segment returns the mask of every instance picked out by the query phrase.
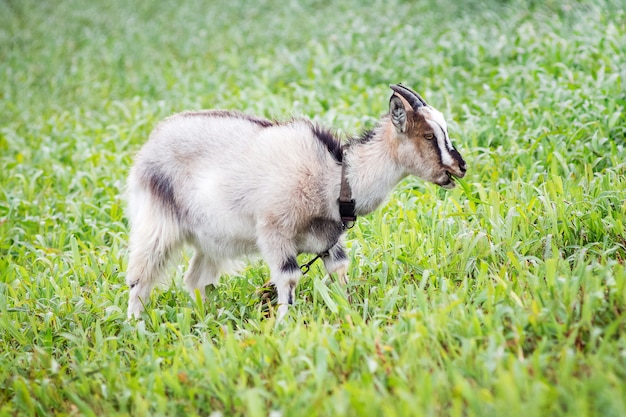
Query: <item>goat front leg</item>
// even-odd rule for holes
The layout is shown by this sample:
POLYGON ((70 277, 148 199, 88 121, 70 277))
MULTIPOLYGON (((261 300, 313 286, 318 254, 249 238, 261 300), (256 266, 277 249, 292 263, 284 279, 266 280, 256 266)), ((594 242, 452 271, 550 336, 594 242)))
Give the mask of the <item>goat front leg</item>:
POLYGON ((288 310, 288 306, 294 304, 295 296, 295 291, 298 281, 302 274, 297 262, 295 255, 291 255, 283 259, 278 271, 274 270, 272 274, 272 281, 277 291, 278 305, 277 319, 280 321, 286 314, 288 310))
POLYGON ((259 239, 259 246, 263 257, 269 265, 271 278, 271 284, 276 288, 278 305, 277 318, 279 321, 283 319, 288 310, 288 306, 293 304, 295 299, 295 291, 298 281, 302 274, 297 262, 295 246, 289 240, 280 238, 280 235, 273 233, 269 233, 259 239))
POLYGON ((328 252, 328 254, 322 257, 325 268, 329 275, 336 274, 337 278, 341 285, 346 285, 348 281, 347 277, 347 273, 349 262, 344 245, 344 239, 342 235, 339 240, 328 252))

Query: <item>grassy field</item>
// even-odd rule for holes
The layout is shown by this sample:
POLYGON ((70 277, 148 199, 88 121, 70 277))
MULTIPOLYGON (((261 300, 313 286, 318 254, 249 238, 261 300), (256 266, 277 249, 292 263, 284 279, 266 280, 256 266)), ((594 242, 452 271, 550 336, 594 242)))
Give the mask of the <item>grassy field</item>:
POLYGON ((0 416, 29 415, 230 416, 626 416, 626 120, 626 5, 620 1, 457 1, 452 2, 418 1, 164 1, 0 0, 0 416), (183 109, 228 108, 279 119, 302 115, 334 128, 345 138, 371 126, 387 108, 390 82, 410 85, 447 116, 450 134, 469 165, 469 173, 458 188, 448 192, 412 178, 402 182, 383 209, 363 219, 349 233, 351 283, 345 289, 325 277, 317 264, 298 285, 296 305, 282 324, 266 318, 253 293, 269 277, 266 265, 254 260, 238 275, 226 278, 203 305, 187 296, 180 281, 191 253, 187 250, 171 273, 172 283, 156 291, 142 321, 126 321, 127 290, 125 283, 127 229, 122 192, 132 158, 159 119, 183 109))

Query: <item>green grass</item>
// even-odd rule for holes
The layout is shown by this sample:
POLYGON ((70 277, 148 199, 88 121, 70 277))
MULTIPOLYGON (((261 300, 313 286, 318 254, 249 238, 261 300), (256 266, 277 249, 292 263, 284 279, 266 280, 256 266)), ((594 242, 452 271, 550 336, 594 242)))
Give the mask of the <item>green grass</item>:
POLYGON ((83 415, 410 416, 626 416, 626 120, 626 15, 622 1, 460 1, 373 1, 223 2, 0 0, 0 415, 83 415), (453 139, 469 164, 468 176, 450 192, 411 178, 403 182, 383 209, 361 220, 349 233, 351 283, 346 289, 323 277, 318 265, 299 283, 297 303, 283 324, 266 318, 253 293, 267 278, 267 267, 258 260, 211 292, 205 305, 189 298, 179 282, 189 251, 171 272, 173 283, 155 292, 143 321, 125 321, 127 291, 125 281, 127 229, 122 192, 132 158, 159 119, 182 109, 229 108, 280 119, 305 115, 346 135, 359 133, 386 111, 390 82, 411 85, 446 115, 453 139))

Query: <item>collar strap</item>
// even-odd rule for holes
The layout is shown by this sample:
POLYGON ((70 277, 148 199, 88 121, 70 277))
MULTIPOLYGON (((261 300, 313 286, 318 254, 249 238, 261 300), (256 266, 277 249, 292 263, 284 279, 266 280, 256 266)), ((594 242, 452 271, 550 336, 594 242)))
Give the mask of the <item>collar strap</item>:
POLYGON ((341 220, 344 229, 348 229, 354 226, 354 224, 357 218, 355 206, 355 201, 352 197, 352 191, 346 176, 346 150, 347 146, 342 147, 342 163, 341 178, 340 193, 338 201, 341 220))

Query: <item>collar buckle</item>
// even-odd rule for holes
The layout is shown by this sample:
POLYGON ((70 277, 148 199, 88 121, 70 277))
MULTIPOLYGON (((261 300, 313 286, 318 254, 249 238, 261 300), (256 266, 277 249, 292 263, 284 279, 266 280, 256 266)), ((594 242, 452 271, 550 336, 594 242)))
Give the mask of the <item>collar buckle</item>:
POLYGON ((355 211, 355 201, 356 200, 352 199, 348 201, 344 201, 340 199, 339 202, 339 211, 342 223, 345 229, 349 229, 353 227, 357 218, 355 211))

